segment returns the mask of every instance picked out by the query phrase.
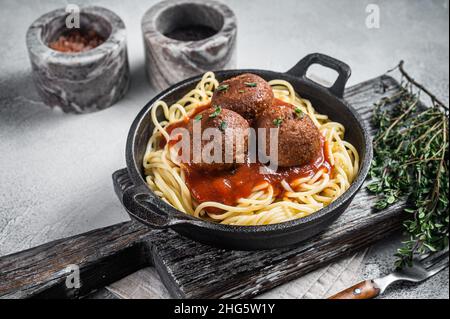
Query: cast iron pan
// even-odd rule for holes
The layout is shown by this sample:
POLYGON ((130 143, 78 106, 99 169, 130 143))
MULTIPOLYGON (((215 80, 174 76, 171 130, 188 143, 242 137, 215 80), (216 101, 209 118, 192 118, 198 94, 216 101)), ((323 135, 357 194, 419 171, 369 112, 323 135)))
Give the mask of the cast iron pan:
POLYGON ((346 139, 355 146, 359 153, 361 166, 359 174, 348 190, 330 205, 307 217, 287 222, 264 226, 233 226, 204 221, 180 212, 160 199, 146 186, 143 171, 142 162, 147 142, 153 129, 150 113, 151 106, 158 100, 163 100, 170 105, 190 91, 200 81, 201 76, 188 79, 173 86, 158 95, 147 104, 138 115, 130 128, 126 149, 126 158, 127 168, 113 174, 115 190, 123 205, 131 217, 153 228, 172 229, 180 234, 197 241, 219 247, 241 250, 253 250, 279 248, 299 243, 321 232, 341 215, 348 206, 365 179, 372 159, 372 143, 363 121, 354 109, 343 100, 344 89, 347 81, 351 74, 351 70, 348 65, 328 56, 316 53, 307 56, 289 71, 284 73, 261 70, 232 70, 216 72, 217 79, 222 80, 244 73, 254 73, 269 81, 273 79, 283 79, 289 81, 301 96, 310 100, 317 111, 327 115, 333 120, 344 124, 346 128, 346 139), (314 63, 333 69, 339 74, 335 83, 329 88, 319 85, 306 77, 307 70, 314 63), (125 170, 127 170, 131 183, 123 184, 125 170))

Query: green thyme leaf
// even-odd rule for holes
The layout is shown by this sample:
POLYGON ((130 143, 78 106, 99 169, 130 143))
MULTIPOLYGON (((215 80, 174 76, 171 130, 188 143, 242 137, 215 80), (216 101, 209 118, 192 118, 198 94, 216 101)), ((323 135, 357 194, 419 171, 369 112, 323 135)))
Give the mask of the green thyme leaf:
POLYGON ((253 82, 245 82, 244 84, 248 87, 257 87, 257 83, 253 82))
POLYGON ((225 131, 227 127, 227 122, 223 121, 220 123, 219 129, 222 131, 225 131))
POLYGON ((195 118, 195 121, 200 121, 202 118, 203 117, 202 114, 197 114, 199 115, 195 116, 194 120, 195 118))
POLYGON ((221 106, 215 106, 215 111, 211 114, 208 116, 211 118, 215 118, 220 114, 222 110, 221 106))
POLYGON ((298 118, 303 118, 304 116, 304 112, 300 109, 302 108, 296 107, 295 110, 295 112, 298 118))
POLYGON ((217 87, 216 91, 220 92, 224 91, 228 91, 228 90, 230 86, 227 84, 223 84, 225 85, 219 85, 221 86, 217 87))
POLYGON ((283 121, 284 120, 280 118, 276 118, 278 119, 273 120, 273 124, 278 127, 280 127, 283 121))

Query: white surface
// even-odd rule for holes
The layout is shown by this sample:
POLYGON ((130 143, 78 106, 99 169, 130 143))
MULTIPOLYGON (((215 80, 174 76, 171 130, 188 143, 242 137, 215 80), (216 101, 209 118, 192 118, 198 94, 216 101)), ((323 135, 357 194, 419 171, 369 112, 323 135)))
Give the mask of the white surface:
MULTIPOLYGON (((128 46, 132 80, 131 88, 125 98, 112 108, 98 113, 78 116, 62 114, 49 109, 39 101, 30 76, 30 66, 25 45, 25 34, 28 27, 41 14, 66 5, 66 1, 32 1, 0 0, 0 114, 0 256, 58 239, 128 219, 113 192, 110 173, 125 166, 124 155, 125 142, 129 126, 137 113, 154 94, 147 84, 144 71, 144 57, 140 26, 141 15, 156 1, 76 1, 104 6, 116 12, 126 23, 128 34, 128 46)), ((250 1, 232 0, 226 1, 238 16, 238 66, 286 71, 306 54, 317 51, 331 55, 348 63, 353 68, 352 84, 378 76, 404 58, 408 71, 448 102, 449 64, 449 2, 445 0, 426 1, 416 0, 379 1, 341 0, 302 1, 294 0, 254 0, 250 1), (365 10, 368 3, 378 3, 381 10, 381 29, 367 29, 365 25, 366 14, 365 10)), ((391 265, 390 251, 381 249, 377 264, 391 265)), ((445 290, 433 296, 448 298, 448 272, 439 279, 445 290)), ((422 296, 425 290, 417 289, 414 296, 422 296)), ((363 273, 368 276, 377 272, 379 268, 363 273)))

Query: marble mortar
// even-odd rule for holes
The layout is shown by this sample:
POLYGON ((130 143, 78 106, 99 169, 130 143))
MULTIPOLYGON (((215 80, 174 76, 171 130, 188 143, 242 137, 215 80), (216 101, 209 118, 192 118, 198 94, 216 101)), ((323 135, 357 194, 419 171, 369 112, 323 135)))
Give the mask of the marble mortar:
POLYGON ((105 38, 105 42, 93 49, 78 53, 69 53, 61 52, 51 49, 47 44, 57 39, 60 34, 67 30, 66 23, 67 14, 64 9, 54 10, 40 17, 29 27, 26 37, 27 44, 34 82, 43 102, 52 107, 57 107, 68 113, 88 113, 108 108, 124 96, 129 86, 129 69, 126 40, 126 32, 124 23, 114 12, 101 7, 88 6, 80 8, 80 28, 87 30, 92 29, 105 38))
POLYGON ((162 90, 180 81, 209 71, 236 68, 236 52, 237 20, 232 10, 224 4, 210 0, 167 0, 159 3, 152 7, 144 14, 141 24, 143 34, 146 60, 146 69, 149 82, 154 88, 162 90), (195 41, 182 41, 168 37, 167 33, 175 29, 188 29, 194 26, 205 26, 214 30, 215 34, 209 37, 195 41))

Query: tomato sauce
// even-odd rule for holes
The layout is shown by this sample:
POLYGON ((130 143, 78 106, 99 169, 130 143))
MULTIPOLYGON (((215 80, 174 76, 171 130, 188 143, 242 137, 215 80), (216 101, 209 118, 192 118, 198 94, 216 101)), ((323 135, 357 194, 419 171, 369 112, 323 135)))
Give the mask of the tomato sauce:
POLYGON ((213 201, 233 206, 237 204, 238 200, 242 198, 247 198, 251 195, 254 188, 266 182, 270 184, 274 189, 274 193, 277 198, 282 198, 285 192, 281 183, 284 179, 289 184, 300 178, 311 177, 322 169, 331 172, 331 166, 327 160, 323 149, 322 151, 314 162, 303 166, 284 168, 280 168, 275 172, 268 172, 265 170, 260 170, 264 165, 260 163, 246 163, 236 167, 233 171, 229 171, 215 172, 206 174, 201 171, 193 169, 187 164, 185 168, 186 176, 186 182, 194 199, 199 203, 213 201))

